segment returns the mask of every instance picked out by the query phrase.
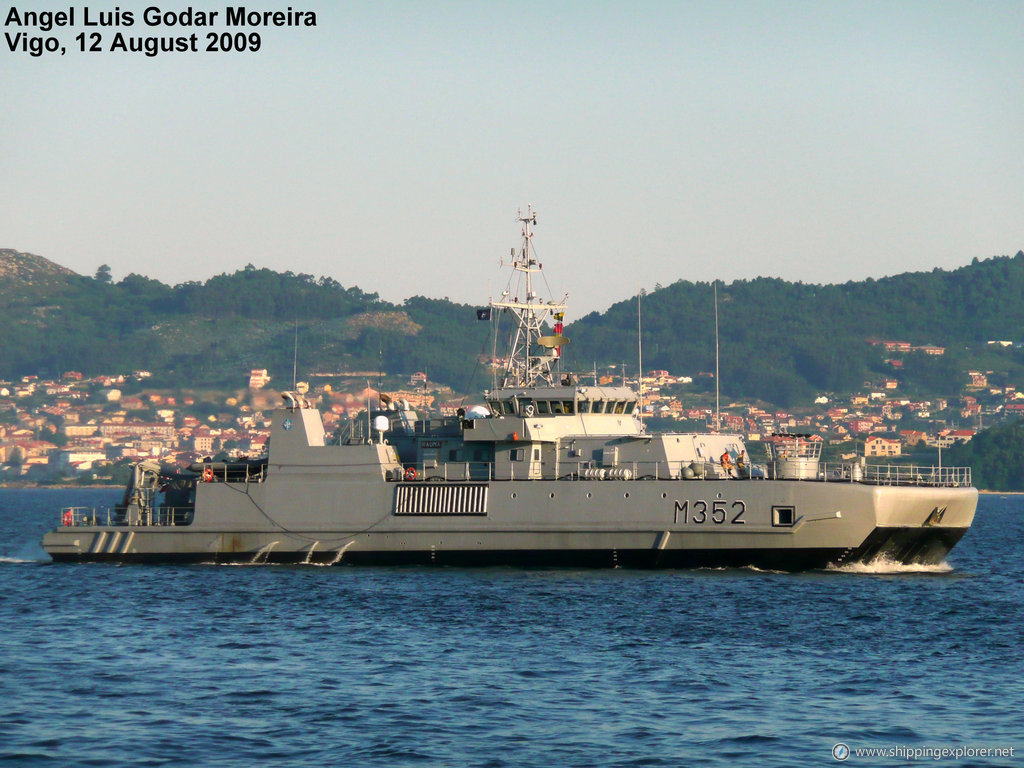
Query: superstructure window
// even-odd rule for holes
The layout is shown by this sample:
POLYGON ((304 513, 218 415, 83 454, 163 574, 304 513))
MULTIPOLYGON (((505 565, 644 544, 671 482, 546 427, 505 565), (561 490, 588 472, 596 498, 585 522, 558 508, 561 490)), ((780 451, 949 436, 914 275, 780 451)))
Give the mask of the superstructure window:
POLYGON ((563 414, 562 403, 559 401, 553 401, 551 404, 552 409, 552 413, 560 415, 563 414))
POLYGON ((509 453, 510 461, 519 462, 524 461, 525 457, 525 449, 521 448, 516 449, 511 449, 509 453))
POLYGON ((563 401, 563 407, 564 413, 570 415, 574 413, 574 405, 572 401, 563 401))
POLYGON ((593 402, 593 413, 597 414, 603 412, 604 405, 603 401, 598 400, 593 402))
POLYGON ((537 412, 540 414, 546 414, 550 413, 550 410, 548 401, 537 401, 536 405, 537 407, 537 412))
POLYGON ((635 401, 627 401, 625 408, 625 413, 630 414, 632 413, 636 405, 635 401))
POLYGON ((590 401, 585 400, 581 400, 578 404, 578 412, 582 414, 590 412, 590 401))
POLYGON ((625 405, 625 401, 617 401, 615 404, 615 413, 620 414, 624 413, 625 405))

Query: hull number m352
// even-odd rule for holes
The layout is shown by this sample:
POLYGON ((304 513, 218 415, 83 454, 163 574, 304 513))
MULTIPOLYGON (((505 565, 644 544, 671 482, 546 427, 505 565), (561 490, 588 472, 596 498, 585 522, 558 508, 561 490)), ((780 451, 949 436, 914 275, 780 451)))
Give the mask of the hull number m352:
POLYGON ((745 502, 741 500, 729 501, 720 499, 710 502, 703 500, 674 501, 674 524, 746 524, 743 516, 746 511, 745 502))

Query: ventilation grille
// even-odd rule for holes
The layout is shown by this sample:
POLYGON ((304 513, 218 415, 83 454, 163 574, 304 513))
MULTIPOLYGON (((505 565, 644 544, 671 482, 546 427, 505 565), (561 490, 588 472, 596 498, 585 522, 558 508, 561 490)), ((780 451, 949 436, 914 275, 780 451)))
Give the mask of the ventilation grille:
POLYGON ((394 515, 486 515, 488 485, 480 484, 449 484, 415 483, 413 484, 400 484, 396 487, 394 515))

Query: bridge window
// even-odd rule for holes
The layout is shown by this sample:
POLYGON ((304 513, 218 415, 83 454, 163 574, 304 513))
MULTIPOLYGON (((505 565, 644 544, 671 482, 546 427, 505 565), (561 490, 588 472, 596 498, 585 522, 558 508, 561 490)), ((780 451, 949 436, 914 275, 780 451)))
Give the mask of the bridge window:
POLYGON ((552 412, 559 415, 563 414, 562 403, 559 401, 553 401, 551 404, 552 412))
POLYGON ((583 413, 588 413, 590 409, 590 401, 585 400, 581 400, 578 404, 578 412, 582 414, 583 413))
POLYGON ((632 413, 636 404, 634 401, 627 401, 625 408, 625 413, 630 414, 632 413))
POLYGON ((570 415, 574 413, 574 405, 572 401, 563 401, 563 407, 564 413, 568 414, 570 415))
POLYGON ((615 404, 615 413, 620 414, 624 413, 625 405, 625 401, 617 401, 615 404))
POLYGON ((537 412, 540 414, 547 414, 550 412, 549 403, 546 401, 537 401, 537 412))
POLYGON ((593 402, 593 413, 602 413, 604 406, 604 402, 599 400, 593 402))

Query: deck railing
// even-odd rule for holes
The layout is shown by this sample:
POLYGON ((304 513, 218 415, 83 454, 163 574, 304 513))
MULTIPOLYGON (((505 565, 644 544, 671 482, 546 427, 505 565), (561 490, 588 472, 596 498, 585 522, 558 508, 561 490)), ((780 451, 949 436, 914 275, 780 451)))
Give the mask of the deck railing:
MULTIPOLYGON (((409 465, 416 472, 393 475, 391 479, 421 482, 500 481, 533 479, 538 480, 611 480, 634 481, 676 479, 687 481, 702 480, 741 480, 766 481, 773 478, 773 468, 762 464, 726 470, 716 462, 666 461, 638 462, 621 462, 615 466, 605 467, 596 462, 559 462, 555 471, 539 462, 521 461, 497 466, 488 462, 443 462, 409 465)), ((862 465, 858 463, 821 463, 808 467, 810 471, 796 479, 778 475, 774 479, 810 482, 842 482, 878 485, 955 487, 972 485, 971 469, 967 467, 942 467, 911 465, 862 465)))
POLYGON ((186 526, 192 523, 194 515, 194 507, 174 507, 162 506, 152 510, 129 510, 123 507, 64 507, 61 511, 61 524, 66 527, 91 526, 126 527, 157 527, 186 526))
POLYGON ((246 483, 261 483, 265 481, 267 476, 267 467, 266 463, 247 465, 237 465, 219 463, 206 465, 203 470, 203 479, 207 482, 246 483))
POLYGON ((971 467, 944 467, 909 465, 875 465, 823 464, 823 474, 826 481, 830 479, 830 474, 835 478, 838 472, 838 477, 860 482, 878 485, 959 487, 972 485, 971 467))

